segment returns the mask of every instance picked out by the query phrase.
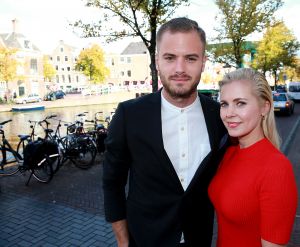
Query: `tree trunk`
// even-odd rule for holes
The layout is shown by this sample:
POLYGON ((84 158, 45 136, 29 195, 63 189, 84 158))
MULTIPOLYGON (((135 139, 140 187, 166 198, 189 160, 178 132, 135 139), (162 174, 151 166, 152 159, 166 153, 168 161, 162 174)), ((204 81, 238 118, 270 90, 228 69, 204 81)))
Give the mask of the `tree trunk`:
POLYGON ((278 80, 277 73, 276 71, 278 70, 273 70, 274 78, 274 90, 276 90, 277 86, 277 80, 278 82, 277 78, 278 80))
POLYGON ((158 91, 158 73, 156 68, 155 53, 155 49, 152 51, 150 51, 151 46, 150 48, 149 46, 150 57, 151 61, 150 65, 152 80, 152 92, 154 92, 158 91))

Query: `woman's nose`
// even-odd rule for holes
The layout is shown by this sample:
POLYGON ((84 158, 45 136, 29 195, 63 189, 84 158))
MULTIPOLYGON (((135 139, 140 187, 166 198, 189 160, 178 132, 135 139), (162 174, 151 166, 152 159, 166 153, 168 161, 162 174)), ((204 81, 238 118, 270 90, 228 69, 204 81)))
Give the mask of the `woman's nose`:
POLYGON ((234 107, 230 106, 228 106, 226 110, 226 117, 231 117, 235 115, 235 111, 234 107))

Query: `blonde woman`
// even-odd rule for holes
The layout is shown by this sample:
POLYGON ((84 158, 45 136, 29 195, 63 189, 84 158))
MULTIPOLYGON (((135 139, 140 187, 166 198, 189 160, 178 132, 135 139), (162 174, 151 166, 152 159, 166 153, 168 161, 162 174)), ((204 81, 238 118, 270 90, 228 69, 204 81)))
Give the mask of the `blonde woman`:
POLYGON ((271 90, 264 76, 260 73, 251 69, 244 68, 228 73, 220 83, 220 90, 221 118, 231 137, 235 142, 228 148, 217 172, 209 187, 209 195, 216 210, 218 222, 218 234, 217 247, 285 247, 289 240, 297 208, 297 191, 294 174, 290 162, 279 150, 279 140, 274 118, 272 94, 271 90))

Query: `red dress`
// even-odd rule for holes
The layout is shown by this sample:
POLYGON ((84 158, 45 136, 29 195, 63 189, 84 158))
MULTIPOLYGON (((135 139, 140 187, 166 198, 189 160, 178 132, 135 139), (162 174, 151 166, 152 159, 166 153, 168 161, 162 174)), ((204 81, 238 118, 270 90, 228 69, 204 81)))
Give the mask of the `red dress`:
POLYGON ((212 181, 209 187, 209 196, 216 210, 218 223, 218 234, 217 247, 261 247, 261 239, 278 244, 286 244, 289 240, 292 229, 297 207, 297 188, 291 164, 288 159, 273 146, 266 138, 246 148, 242 149, 238 146, 233 146, 229 147, 222 161, 219 169, 212 181))

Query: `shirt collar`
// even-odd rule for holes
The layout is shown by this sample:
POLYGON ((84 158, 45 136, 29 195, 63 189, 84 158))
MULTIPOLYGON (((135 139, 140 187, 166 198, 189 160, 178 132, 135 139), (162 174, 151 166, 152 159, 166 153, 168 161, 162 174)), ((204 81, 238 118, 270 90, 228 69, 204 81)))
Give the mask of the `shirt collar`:
POLYGON ((186 107, 182 108, 176 106, 172 104, 168 101, 167 101, 163 95, 163 93, 161 93, 161 97, 162 107, 170 110, 178 112, 187 111, 191 110, 198 109, 199 105, 201 106, 200 100, 198 94, 197 96, 193 103, 186 107))

